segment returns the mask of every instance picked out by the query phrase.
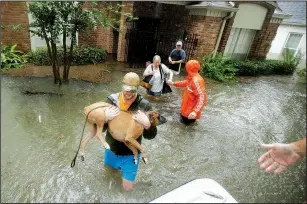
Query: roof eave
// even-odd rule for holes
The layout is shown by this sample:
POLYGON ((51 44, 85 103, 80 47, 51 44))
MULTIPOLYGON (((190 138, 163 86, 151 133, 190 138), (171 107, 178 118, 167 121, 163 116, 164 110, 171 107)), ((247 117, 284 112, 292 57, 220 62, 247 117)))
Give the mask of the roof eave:
POLYGON ((276 18, 280 18, 283 19, 290 18, 294 15, 284 14, 275 14, 277 13, 273 14, 273 16, 271 17, 276 18))
POLYGON ((298 26, 301 27, 306 27, 306 23, 302 23, 288 22, 283 21, 281 24, 284 25, 298 26))
POLYGON ((184 6, 188 9, 208 9, 213 10, 226 11, 236 12, 240 9, 236 8, 228 8, 224 7, 212 6, 184 6))

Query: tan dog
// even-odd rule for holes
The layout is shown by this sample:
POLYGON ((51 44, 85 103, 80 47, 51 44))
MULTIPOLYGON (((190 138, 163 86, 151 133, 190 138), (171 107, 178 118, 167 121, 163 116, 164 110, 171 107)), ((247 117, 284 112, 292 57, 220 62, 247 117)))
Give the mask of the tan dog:
MULTIPOLYGON (((120 114, 108 122, 108 129, 111 134, 113 138, 121 142, 124 142, 127 147, 133 152, 134 156, 134 160, 135 164, 137 163, 138 153, 137 148, 143 155, 143 161, 147 164, 147 159, 145 155, 145 151, 143 147, 137 142, 138 137, 143 133, 144 127, 139 123, 132 119, 133 112, 129 111, 120 111, 120 114)), ((97 125, 96 134, 89 134, 87 138, 82 140, 81 147, 81 159, 84 160, 85 147, 88 142, 95 136, 100 140, 106 149, 110 149, 109 144, 105 141, 105 137, 102 134, 103 127, 105 123, 105 112, 104 112, 107 107, 112 106, 111 104, 103 102, 98 102, 84 108, 84 112, 87 116, 88 125, 92 125, 95 131, 95 124, 97 125)), ((159 113, 154 111, 150 111, 145 114, 152 120, 151 123, 156 126, 158 123, 159 113)))

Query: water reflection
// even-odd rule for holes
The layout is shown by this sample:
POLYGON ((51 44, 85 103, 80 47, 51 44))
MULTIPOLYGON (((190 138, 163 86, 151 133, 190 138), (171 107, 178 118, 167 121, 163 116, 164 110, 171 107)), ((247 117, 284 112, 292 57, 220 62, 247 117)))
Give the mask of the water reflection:
MULTIPOLYGON (((182 90, 174 88, 172 93, 159 101, 153 101, 153 106, 165 116, 168 122, 159 126, 157 139, 142 141, 149 154, 148 166, 141 163, 135 191, 129 193, 121 191, 120 175, 110 172, 103 164, 104 149, 100 143, 94 140, 88 144, 86 160, 82 163, 78 157, 75 168, 70 168, 70 163, 78 146, 84 123, 83 106, 102 100, 111 93, 120 91, 118 84, 125 73, 115 71, 112 76, 113 82, 109 84, 97 84, 80 81, 71 81, 69 86, 52 86, 52 78, 1 77, 1 198, 3 202, 147 202, 191 180, 204 177, 214 179, 227 189, 238 202, 303 202, 306 196, 306 178, 304 161, 295 165, 279 175, 268 174, 259 168, 256 160, 264 152, 260 147, 260 142, 291 142, 305 135, 306 123, 306 84, 296 84, 291 81, 291 77, 272 77, 248 79, 248 83, 242 83, 230 85, 222 84, 207 80, 208 103, 200 121, 193 125, 187 127, 178 122, 182 90), (24 95, 24 91, 40 91, 64 94, 60 95, 47 94, 41 95, 24 95)), ((144 95, 146 91, 140 88, 139 92, 144 95)), ((180 80, 184 76, 175 76, 180 80)))

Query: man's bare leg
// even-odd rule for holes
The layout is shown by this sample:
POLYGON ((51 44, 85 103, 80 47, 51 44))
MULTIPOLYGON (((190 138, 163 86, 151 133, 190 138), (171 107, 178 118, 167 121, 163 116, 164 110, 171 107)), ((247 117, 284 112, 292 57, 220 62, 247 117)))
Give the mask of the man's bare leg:
POLYGON ((132 191, 134 187, 134 182, 129 181, 123 178, 122 179, 122 184, 123 188, 127 191, 132 191))

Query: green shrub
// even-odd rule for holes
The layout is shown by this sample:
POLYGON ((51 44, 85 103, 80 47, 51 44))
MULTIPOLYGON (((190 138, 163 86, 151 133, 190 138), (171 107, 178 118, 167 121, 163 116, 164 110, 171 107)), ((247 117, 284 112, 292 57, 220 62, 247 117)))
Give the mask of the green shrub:
POLYGON ((278 60, 265 60, 261 61, 245 60, 244 61, 234 60, 221 54, 217 54, 214 59, 212 54, 202 56, 202 64, 201 68, 200 73, 205 76, 212 79, 223 82, 227 82, 234 81, 236 76, 249 76, 270 75, 275 74, 282 75, 293 74, 299 61, 298 59, 293 59, 289 57, 284 61, 278 60))
POLYGON ((282 75, 291 74, 295 71, 296 67, 292 63, 288 63, 284 61, 277 60, 273 60, 255 61, 247 60, 245 61, 233 61, 233 63, 234 67, 238 68, 238 70, 237 74, 241 76, 251 76, 268 75, 277 74, 282 75))
POLYGON ((306 78, 306 68, 302 68, 302 69, 297 70, 297 74, 301 77, 306 78))
POLYGON ((15 49, 17 45, 16 43, 15 45, 11 46, 2 45, 1 54, 1 69, 2 71, 6 71, 12 68, 19 68, 23 66, 23 64, 27 62, 26 59, 25 54, 24 56, 23 52, 15 50, 15 49))
POLYGON ((284 62, 293 66, 296 68, 302 59, 303 55, 299 50, 295 56, 295 53, 289 49, 287 48, 286 48, 283 53, 283 56, 284 62))
MULTIPOLYGON (((105 49, 101 48, 86 46, 77 46, 79 47, 74 47, 73 54, 73 58, 71 64, 72 65, 78 65, 95 64, 100 63, 104 61, 106 56, 106 52, 105 49)), ((51 65, 51 61, 48 54, 47 48, 43 48, 39 48, 32 52, 28 53, 28 61, 36 65, 51 65)), ((57 50, 57 54, 59 65, 63 65, 63 57, 64 59, 63 52, 63 47, 58 47, 57 50)), ((69 51, 69 47, 68 46, 67 51, 68 52, 69 51)))
POLYGON ((208 55, 204 55, 202 58, 201 68, 200 73, 205 76, 212 79, 223 82, 230 82, 235 81, 235 77, 237 70, 233 65, 231 59, 222 55, 222 54, 217 53, 214 59, 213 57, 213 53, 212 53, 208 55))

